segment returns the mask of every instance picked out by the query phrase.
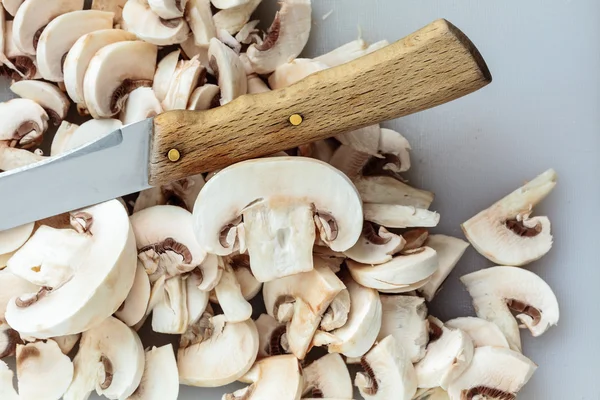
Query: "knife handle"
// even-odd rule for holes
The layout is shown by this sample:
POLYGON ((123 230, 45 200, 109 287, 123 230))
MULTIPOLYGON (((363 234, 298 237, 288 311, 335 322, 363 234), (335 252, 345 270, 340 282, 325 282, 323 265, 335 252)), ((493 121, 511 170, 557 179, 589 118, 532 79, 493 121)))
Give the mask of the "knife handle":
POLYGON ((380 50, 340 66, 318 72, 289 87, 265 93, 242 96, 224 106, 205 111, 170 111, 155 117, 153 137, 150 154, 149 181, 151 185, 161 185, 187 176, 218 169, 243 160, 267 155, 338 134, 424 110, 450 101, 476 91, 491 82, 492 78, 484 60, 472 42, 457 28, 446 20, 437 20, 409 36, 380 50), (298 126, 290 122, 291 115, 299 115, 303 119, 298 126))

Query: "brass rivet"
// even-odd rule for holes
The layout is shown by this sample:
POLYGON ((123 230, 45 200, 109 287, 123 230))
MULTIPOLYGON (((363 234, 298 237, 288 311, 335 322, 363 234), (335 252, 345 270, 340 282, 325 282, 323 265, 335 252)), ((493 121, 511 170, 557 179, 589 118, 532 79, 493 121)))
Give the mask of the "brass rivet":
POLYGON ((180 160, 181 156, 180 152, 176 149, 170 149, 167 155, 169 160, 172 162, 176 162, 180 160))
POLYGON ((289 117, 289 121, 292 125, 297 126, 299 126, 303 121, 303 117, 299 114, 294 114, 289 117))

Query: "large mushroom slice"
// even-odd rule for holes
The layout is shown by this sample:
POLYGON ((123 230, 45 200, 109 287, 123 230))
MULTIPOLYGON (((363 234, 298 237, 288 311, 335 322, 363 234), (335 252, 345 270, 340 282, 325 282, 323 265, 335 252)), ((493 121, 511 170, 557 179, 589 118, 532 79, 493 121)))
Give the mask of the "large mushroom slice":
POLYGON ((279 66, 288 62, 296 58, 303 50, 308 40, 311 28, 311 4, 310 0, 283 0, 281 3, 281 9, 276 15, 265 40, 261 45, 251 45, 246 52, 255 72, 259 74, 267 74, 276 70, 279 66))
POLYGON ((388 204, 394 204, 406 206, 411 206, 417 208, 428 209, 434 198, 434 194, 430 192, 412 187, 390 176, 362 176, 354 180, 356 187, 365 203, 388 204))
POLYGON ((220 106, 220 90, 219 86, 212 84, 206 84, 197 88, 196 88, 190 97, 187 109, 199 111, 206 110, 220 106))
POLYGON ((324 356, 316 360, 303 369, 304 384, 303 397, 328 398, 352 399, 353 395, 353 388, 352 383, 348 369, 343 359, 339 354, 333 353, 324 356))
POLYGON ((204 83, 205 69, 198 60, 197 56, 188 61, 184 60, 180 61, 176 71, 172 78, 164 100, 161 106, 166 110, 186 109, 188 104, 189 99, 192 93, 197 86, 204 83))
POLYGON ((95 118, 109 118, 120 112, 129 93, 138 87, 147 86, 152 86, 152 80, 155 73, 157 54, 157 47, 152 44, 140 41, 125 41, 110 44, 100 49, 91 60, 84 77, 84 93, 85 103, 91 115, 95 118))
POLYGON ((57 86, 50 83, 34 80, 24 80, 14 83, 10 86, 10 90, 22 98, 29 99, 34 101, 44 108, 50 120, 54 125, 58 126, 66 116, 70 105, 68 98, 57 86))
POLYGON ((365 220, 370 221, 389 228, 431 227, 435 227, 439 223, 440 215, 435 212, 410 206, 406 206, 390 204, 377 204, 365 203, 364 208, 365 220))
POLYGON ((160 46, 164 46, 181 43, 188 39, 190 32, 189 26, 183 18, 179 18, 167 20, 161 19, 158 15, 153 12, 148 3, 143 0, 128 0, 124 7, 122 16, 124 28, 133 33, 143 41, 160 46))
POLYGON ((0 33, 0 45, 3 45, 3 53, 0 53, 0 60, 3 64, 0 68, 0 75, 10 78, 16 81, 23 79, 37 79, 41 78, 35 63, 35 56, 29 55, 22 51, 17 47, 13 38, 13 20, 6 21, 4 13, 0 17, 0 27, 2 30, 0 33))
POLYGON ((0 360, 0 397, 4 400, 19 400, 19 397, 13 385, 13 378, 14 374, 13 372, 4 361, 0 360))
POLYGON ((105 136, 122 127, 122 121, 115 119, 93 119, 85 122, 80 126, 66 139, 62 148, 62 152, 74 149, 87 144, 104 136, 105 136))
POLYGON ((402 346, 397 343, 393 336, 388 336, 382 340, 361 359, 361 364, 365 372, 357 373, 354 383, 358 388, 362 396, 367 400, 386 400, 390 399, 407 400, 411 400, 417 389, 417 380, 414 368, 402 346))
POLYGON ((344 251, 353 246, 360 235, 362 228, 362 207, 360 198, 351 182, 341 173, 325 163, 313 159, 298 157, 274 157, 252 160, 236 164, 223 170, 209 180, 198 197, 194 210, 195 233, 201 247, 212 253, 226 256, 237 250, 242 242, 247 246, 252 271, 257 280, 265 282, 281 277, 312 270, 313 266, 312 252, 316 236, 316 226, 322 241, 334 251, 344 251), (261 176, 257 182, 255 176, 261 176))
MULTIPOLYGON (((162 290, 158 289, 158 295, 160 298, 152 310, 152 330, 156 332, 170 334, 184 334, 188 328, 189 320, 187 302, 187 286, 181 274, 173 277, 168 278, 161 284, 162 290)), ((159 285, 155 282, 155 286, 159 285)))
POLYGON ((114 20, 117 25, 121 24, 122 16, 122 12, 127 0, 92 0, 91 9, 94 10, 113 12, 114 14, 114 20))
POLYGON ((0 270, 0 320, 4 320, 7 307, 11 299, 24 293, 30 293, 39 291, 39 286, 35 285, 6 269, 3 270, 0 270))
POLYGON ((445 326, 450 328, 459 329, 467 333, 473 341, 475 348, 487 346, 509 348, 509 345, 507 339, 497 325, 492 322, 480 318, 472 317, 460 317, 445 322, 445 326))
MULTIPOLYGON (((213 19, 210 0, 189 0, 186 9, 186 19, 193 34, 191 38, 187 40, 197 46, 205 47, 207 48, 211 39, 216 37, 216 31, 215 22, 213 19)), ((259 2, 262 0, 253 0, 259 2)))
POLYGON ((247 81, 245 71, 238 55, 230 48, 216 38, 210 39, 209 54, 209 62, 212 69, 218 80, 221 95, 220 104, 224 105, 230 102, 236 98, 247 93, 247 81))
POLYGON ((377 233, 372 223, 365 221, 363 225, 363 230, 361 236, 354 246, 344 252, 347 257, 359 263, 375 265, 385 263, 392 260, 393 256, 401 250, 402 250, 406 242, 404 238, 389 231, 384 227, 380 227, 377 233))
POLYGON ((147 118, 153 117, 163 112, 162 105, 155 95, 153 89, 148 87, 141 87, 132 91, 128 97, 120 116, 123 125, 127 125, 141 121, 147 118))
POLYGON ((448 393, 451 400, 457 400, 483 398, 506 399, 515 399, 519 390, 529 381, 537 367, 531 360, 519 353, 509 349, 493 347, 482 347, 476 349, 471 363, 464 373, 448 386, 448 393))
POLYGON ((347 323, 349 316, 351 305, 351 298, 348 289, 344 289, 334 298, 324 315, 321 321, 320 328, 324 331, 329 332, 342 327, 347 323))
POLYGON ((39 38, 37 49, 37 62, 40 73, 44 79, 55 82, 61 82, 64 80, 63 69, 64 61, 67 54, 71 48, 81 36, 94 31, 112 28, 114 14, 110 12, 91 10, 81 10, 67 13, 59 16, 51 21, 44 29, 39 38))
POLYGON ((112 200, 71 214, 71 223, 75 230, 57 229, 42 225, 24 246, 9 260, 8 269, 41 287, 36 293, 26 292, 8 302, 6 317, 9 324, 25 337, 47 338, 79 333, 91 328, 115 312, 126 298, 134 280, 136 265, 135 240, 126 211, 118 200, 112 200))
POLYGON ((67 390, 73 378, 74 370, 73 364, 68 356, 63 353, 57 344, 54 340, 17 345, 16 360, 19 398, 22 400, 53 400, 61 398, 67 390))
POLYGON ((241 378, 253 365, 258 353, 259 342, 257 329, 254 321, 250 320, 235 323, 227 321, 225 315, 218 315, 213 317, 205 316, 194 325, 190 326, 190 335, 186 334, 182 338, 178 352, 177 361, 180 382, 185 385, 201 387, 215 387, 227 385, 241 378), (187 340, 185 336, 190 336, 192 340, 187 340))
POLYGON ((158 15, 161 19, 168 20, 179 18, 183 17, 185 8, 186 6, 187 0, 148 0, 148 4, 154 13, 158 15))
POLYGON ((149 303, 151 288, 148 276, 142 263, 138 260, 134 282, 132 287, 126 299, 115 314, 115 316, 125 323, 128 326, 134 326, 143 319, 149 303))
POLYGON ((181 50, 175 50, 164 57, 157 65, 157 66, 153 82, 153 89, 157 99, 161 102, 165 99, 170 85, 177 68, 179 62, 179 58, 181 54, 181 50))
MULTIPOLYGON (((221 10, 213 15, 214 24, 217 30, 223 29, 232 35, 233 35, 240 31, 248 21, 262 0, 249 0, 247 3, 236 7, 221 10)), ((207 1, 205 0, 196 0, 199 1, 207 1)))
POLYGON ((533 208, 549 194, 556 185, 557 175, 555 171, 550 169, 489 207, 461 225, 466 236, 477 251, 490 260, 499 265, 522 266, 540 258, 552 248, 551 222, 547 217, 530 217, 533 208))
MULTIPOLYGON (((11 255, 17 250, 28 240, 32 233, 34 228, 34 223, 29 223, 8 230, 0 231, 0 257, 3 255, 11 255)), ((7 265, 3 262, 0 266, 0 271, 7 265)), ((8 261, 7 257, 6 261, 8 261)))
POLYGON ((132 395, 141 382, 144 369, 144 350, 137 333, 116 318, 110 317, 93 328, 83 333, 78 352, 74 359, 74 378, 64 396, 64 400, 72 400, 87 399, 94 388, 98 394, 114 400, 127 398, 132 395))
POLYGON ((84 0, 64 0, 58 1, 36 0, 28 0, 21 5, 15 14, 12 29, 14 43, 20 50, 29 55, 36 55, 36 50, 40 36, 45 27, 55 18, 63 14, 78 10, 82 10, 84 6, 84 0))
POLYGON ((35 101, 28 99, 13 99, 6 102, 0 103, 0 118, 3 122, 0 128, 0 141, 9 141, 12 147, 29 147, 38 143, 41 139, 48 126, 48 116, 44 109, 35 101))
POLYGON ((495 323, 505 335, 512 350, 521 351, 521 343, 519 331, 520 325, 529 329, 534 337, 540 336, 559 320, 559 306, 555 295, 549 285, 541 278, 532 272, 516 267, 493 267, 462 276, 461 280, 471 295, 476 312, 479 317, 495 323), (514 312, 517 317, 512 317, 514 312))
MULTIPOLYGON (((286 350, 283 345, 284 337, 286 334, 286 324, 278 322, 275 318, 267 314, 261 314, 255 322, 258 331, 259 339, 259 348, 257 358, 257 360, 278 355, 286 354, 286 350)), ((285 339, 285 343, 287 343, 287 336, 285 339)))
POLYGON ((153 347, 145 352, 145 363, 143 375, 139 386, 133 394, 127 400, 177 400, 179 392, 179 379, 176 361, 172 344, 169 344, 161 347, 153 347))

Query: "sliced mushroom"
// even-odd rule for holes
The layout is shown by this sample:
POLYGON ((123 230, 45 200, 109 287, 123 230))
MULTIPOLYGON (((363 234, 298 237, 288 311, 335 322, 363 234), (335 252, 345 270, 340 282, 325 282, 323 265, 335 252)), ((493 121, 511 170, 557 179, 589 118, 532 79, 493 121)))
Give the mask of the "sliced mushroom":
POLYGON ((226 385, 240 379, 252 366, 257 356, 259 343, 258 334, 254 321, 250 320, 235 323, 227 321, 225 315, 218 315, 205 320, 201 319, 197 325, 191 327, 194 339, 191 343, 181 343, 177 355, 180 382, 185 385, 204 387, 214 387, 226 385))
POLYGON ((4 8, 10 15, 14 17, 18 9, 23 2, 25 0, 3 0, 2 4, 4 8))
POLYGON ((48 226, 41 226, 30 239, 9 261, 8 269, 43 287, 37 293, 25 292, 8 303, 6 320, 16 330, 26 337, 46 338, 83 332, 115 312, 126 298, 134 280, 136 265, 135 241, 126 210, 116 199, 71 214, 72 225, 76 230, 55 229, 48 226))
POLYGON ((336 137, 343 145, 348 146, 361 153, 368 154, 368 155, 377 156, 378 152, 381 132, 381 127, 377 124, 368 126, 338 135, 336 137))
POLYGON ((161 298, 153 308, 152 313, 152 331, 167 334, 182 334, 186 332, 189 320, 187 302, 187 286, 182 276, 178 276, 170 277, 165 280, 161 298))
POLYGON ((29 147, 41 141, 42 136, 47 129, 48 125, 48 115, 40 105, 34 101, 29 99, 13 99, 6 102, 0 103, 0 118, 3 122, 0 128, 0 141, 11 141, 11 147, 29 147))
POLYGON ((334 298, 329 307, 323 316, 320 326, 321 330, 329 332, 342 327, 347 324, 351 306, 351 298, 348 289, 344 289, 334 298))
POLYGON ((185 8, 186 6, 187 0, 148 0, 148 3, 153 12, 158 15, 161 19, 168 20, 179 18, 183 17, 185 8))
POLYGON ((11 328, 4 320, 0 319, 0 359, 14 356, 16 353, 17 345, 21 344, 22 342, 21 338, 18 332, 11 328))
POLYGON ((403 347, 412 363, 420 361, 425 355, 426 347, 429 340, 428 324, 427 319, 427 308, 424 299, 415 296, 393 295, 380 295, 382 306, 382 318, 381 329, 377 337, 379 341, 390 335, 394 337, 397 343, 403 347))
POLYGON ((99 395, 112 399, 125 399, 132 395, 141 382, 145 363, 143 347, 137 333, 116 318, 109 317, 91 329, 83 333, 78 352, 74 359, 74 377, 64 397, 65 400, 87 399, 94 388, 99 395))
POLYGON ((318 141, 304 145, 298 147, 298 155, 300 156, 313 158, 329 163, 334 153, 335 149, 334 140, 326 140, 328 139, 318 141))
POLYGON ((84 91, 85 103, 91 115, 95 118, 109 118, 120 112, 129 93, 138 87, 151 86, 156 67, 157 47, 152 44, 139 41, 124 41, 110 44, 100 49, 91 60, 84 77, 84 91))
POLYGON ((281 3, 281 9, 276 15, 265 40, 262 45, 252 45, 247 49, 247 54, 255 72, 261 74, 267 74, 276 70, 279 66, 288 62, 296 58, 302 51, 307 43, 311 28, 311 4, 310 0, 283 0, 281 3))
POLYGON ((0 320, 4 320, 7 307, 11 299, 24 293, 34 293, 38 291, 39 287, 5 269, 0 271, 0 320))
POLYGON ((198 55, 198 59, 202 65, 206 68, 207 72, 214 75, 214 72, 210 66, 209 62, 208 53, 208 45, 196 46, 192 37, 190 37, 184 42, 180 44, 181 49, 184 53, 187 58, 192 58, 198 55))
POLYGON ((555 295, 549 285, 541 278, 532 272, 516 267, 495 267, 485 269, 463 276, 461 280, 471 295, 476 312, 479 317, 495 323, 506 337, 512 350, 521 351, 521 344, 519 327, 528 328, 534 337, 540 336, 559 321, 559 306, 555 295), (516 314, 514 318, 512 312, 516 314), (519 325, 515 319, 519 320, 519 325))
POLYGON ((241 6, 246 4, 251 0, 211 0, 211 4, 218 9, 229 9, 235 7, 241 6))
POLYGON ((390 232, 384 227, 379 227, 379 231, 376 233, 374 226, 366 220, 363 225, 363 230, 361 236, 355 245, 344 252, 347 257, 357 262, 364 264, 371 264, 373 265, 385 263, 391 260, 395 254, 402 250, 406 242, 403 237, 390 232))
POLYGON ((382 340, 361 359, 361 364, 365 372, 357 373, 354 383, 358 388, 362 396, 367 400, 376 399, 385 400, 389 399, 410 400, 417 390, 417 380, 414 368, 402 346, 397 343, 393 336, 388 336, 382 340))
POLYGON ((329 66, 321 62, 309 59, 298 58, 289 62, 279 65, 269 77, 268 79, 270 88, 274 90, 290 86, 295 83, 316 72, 329 68, 329 66))
POLYGON ((417 208, 428 209, 434 198, 434 194, 430 192, 414 188, 390 176, 364 176, 355 180, 354 183, 362 198, 365 203, 388 204, 394 204, 406 206, 411 206, 417 208))
POLYGON ((497 325, 492 322, 480 318, 472 317, 462 317, 450 320, 445 323, 446 326, 450 328, 459 329, 467 333, 472 340, 475 347, 481 347, 488 346, 510 348, 507 339, 497 325))
POLYGON ((431 388, 429 389, 419 389, 413 398, 413 400, 450 400, 447 392, 441 388, 431 388))
MULTIPOLYGON (((216 37, 217 31, 213 19, 210 0, 189 0, 188 3, 185 16, 193 35, 188 41, 190 41, 197 46, 202 46, 207 48, 212 38, 216 37)), ((189 53, 188 56, 192 57, 189 53)))
POLYGON ((533 362, 519 353, 509 349, 492 347, 482 347, 476 349, 471 363, 464 373, 449 385, 448 392, 450 400, 474 399, 478 398, 515 399, 518 392, 529 380, 537 368, 533 362))
POLYGON ((52 340, 56 342, 63 354, 68 355, 79 341, 81 337, 81 334, 73 334, 71 335, 67 335, 63 336, 53 337, 52 340))
POLYGON ((64 355, 57 343, 52 340, 48 340, 17 346, 16 359, 19 398, 23 400, 52 400, 61 398, 67 390, 73 378, 74 370, 73 364, 68 356, 64 355))
MULTIPOLYGON (((275 318, 267 314, 261 314, 255 322, 258 331, 259 339, 259 348, 257 358, 257 360, 272 356, 281 355, 287 353, 286 349, 283 348, 283 338, 286 334, 286 324, 278 322, 275 318)), ((287 336, 285 340, 287 341, 287 336)))
POLYGON ((343 144, 335 150, 328 162, 333 166, 341 171, 349 177, 350 179, 355 180, 359 178, 365 166, 371 158, 371 155, 357 150, 351 146, 343 144))
POLYGON ((365 216, 365 220, 373 222, 391 228, 427 227, 435 227, 439 222, 440 214, 424 209, 407 206, 387 204, 381 204, 365 203, 363 207, 365 216))
POLYGON ((34 101, 44 108, 50 120, 54 125, 58 126, 66 116, 70 105, 68 98, 58 87, 50 83, 33 80, 24 80, 14 83, 10 87, 11 91, 22 98, 29 99, 34 101))
POLYGON ((147 118, 153 117, 163 112, 163 109, 152 88, 146 87, 141 87, 132 91, 128 97, 123 110, 120 115, 120 119, 124 125, 128 125, 137 122, 141 121, 147 118))
POLYGON ((3 231, 0 231, 0 254, 7 254, 15 252, 17 250, 28 240, 32 233, 34 228, 34 223, 29 223, 14 228, 3 231))
POLYGON ((202 282, 202 278, 199 274, 191 273, 185 281, 187 288, 187 303, 188 327, 196 323, 207 309, 209 301, 209 292, 205 290, 201 290, 202 282))
POLYGON ((238 42, 235 38, 235 37, 228 33, 226 29, 222 29, 217 32, 217 39, 230 48, 239 56, 242 48, 242 44, 238 42))
POLYGON ((252 34, 258 33, 257 27, 261 20, 254 20, 250 21, 243 26, 236 35, 235 38, 238 42, 245 44, 252 44, 252 34))
POLYGON ((84 87, 84 77, 91 60, 99 50, 108 45, 119 42, 136 40, 136 36, 129 32, 118 29, 104 29, 91 32, 82 36, 76 41, 68 52, 63 64, 64 70, 64 83, 68 94, 71 99, 82 108, 85 108, 84 87))
POLYGON ((107 11, 114 13, 114 19, 116 24, 120 25, 122 21, 122 15, 123 9, 127 1, 128 0, 92 0, 91 8, 92 10, 107 11))
POLYGON ((13 378, 14 374, 13 372, 4 361, 0 360, 0 397, 4 400, 19 400, 19 396, 13 386, 13 378))
POLYGON ((341 65, 387 46, 389 43, 385 40, 368 45, 364 40, 359 38, 359 39, 352 41, 314 59, 327 65, 330 67, 341 65))
POLYGON ((8 142, 0 142, 0 171, 8 171, 14 169, 21 168, 37 162, 45 160, 47 157, 42 156, 40 152, 31 152, 27 150, 10 147, 8 142))
POLYGON ((0 18, 0 28, 3 28, 0 37, 1 41, 4 46, 3 54, 0 52, 1 62, 5 65, 0 66, 0 74, 8 78, 18 81, 22 79, 39 79, 41 78, 35 62, 35 56, 30 55, 20 50, 16 45, 13 36, 13 20, 7 21, 3 18, 6 15, 2 14, 0 18))
POLYGON ((163 108, 166 110, 186 109, 191 95, 194 90, 198 85, 198 83, 203 84, 204 82, 205 69, 197 59, 199 58, 195 57, 188 61, 184 60, 180 61, 174 76, 173 76, 166 96, 162 104, 163 108))
POLYGON ((352 399, 353 395, 353 387, 348 368, 340 355, 333 353, 324 356, 314 361, 302 370, 304 381, 303 397, 309 396, 327 398, 352 399))
POLYGON ((160 347, 153 347, 145 351, 145 365, 141 383, 134 393, 127 400, 177 400, 179 392, 179 380, 176 360, 174 354, 173 346, 170 344, 160 347))
POLYGON ((266 83, 256 74, 252 74, 247 76, 248 94, 256 94, 263 93, 271 91, 270 90, 266 83))
MULTIPOLYGON (((179 18, 167 20, 161 19, 158 15, 153 12, 148 3, 143 0, 128 0, 124 7, 122 16, 124 28, 133 33, 142 40, 149 43, 160 46, 164 46, 181 43, 188 39, 190 32, 189 26, 184 18, 179 18)), ((141 66, 143 63, 139 60, 137 60, 141 66)))
POLYGON ((195 232, 201 247, 212 253, 223 255, 231 254, 240 242, 239 232, 243 226, 245 244, 248 249, 252 271, 257 280, 262 282, 313 269, 312 251, 316 236, 315 224, 324 243, 335 251, 345 251, 356 242, 362 229, 362 210, 360 198, 351 182, 338 171, 326 164, 312 159, 296 157, 273 157, 253 160, 236 164, 221 171, 207 183, 198 197, 194 210, 195 232), (258 183, 251 177, 262 176, 258 183), (239 222, 241 216, 244 222, 239 222))
POLYGON ((205 183, 203 176, 200 174, 191 176, 169 184, 149 189, 142 191, 136 200, 133 212, 135 213, 147 208, 157 205, 174 205, 179 206, 191 211, 200 191, 205 183))
POLYGON ((141 321, 145 314, 149 303, 151 289, 149 279, 144 268, 142 263, 138 261, 134 283, 127 297, 119 309, 115 314, 116 317, 122 321, 128 326, 134 326, 141 321))
POLYGON ((213 17, 214 23, 217 30, 224 29, 233 35, 240 31, 243 27, 250 19, 250 18, 262 0, 249 0, 246 4, 231 8, 218 11, 213 17))
POLYGON ((230 102, 236 98, 247 93, 247 81, 244 68, 237 54, 218 39, 214 38, 210 39, 209 54, 209 62, 218 80, 221 95, 220 104, 224 105, 230 102))
POLYGON ((63 64, 66 56, 71 48, 81 36, 94 31, 104 29, 111 29, 113 25, 113 20, 114 14, 110 12, 91 10, 81 10, 66 13, 55 18, 44 28, 40 36, 36 50, 38 67, 41 74, 44 79, 55 82, 60 82, 64 80, 63 75, 63 64))
POLYGON ((232 268, 230 261, 225 261, 225 263, 220 281, 215 288, 215 293, 220 305, 227 320, 231 322, 241 322, 250 318, 252 314, 252 307, 244 297, 240 285, 232 268))
POLYGON ((220 90, 219 86, 211 84, 206 84, 195 89, 192 93, 190 97, 187 109, 199 111, 206 110, 216 107, 220 106, 220 90))
POLYGON ((555 171, 550 169, 497 202, 489 208, 481 212, 461 225, 467 238, 478 252, 498 265, 522 266, 538 259, 545 255, 552 247, 551 223, 547 217, 530 217, 533 208, 549 194, 556 185, 557 175, 555 171))
MULTIPOLYGON (((168 90, 177 68, 179 61, 181 50, 174 50, 166 56, 158 63, 154 77, 153 84, 153 89, 157 99, 161 102, 164 100, 167 95, 168 90)), ((193 56, 188 57, 192 58, 193 56)))
POLYGON ((63 151, 68 151, 90 143, 121 128, 123 124, 120 120, 114 119, 101 119, 97 120, 93 119, 85 122, 74 131, 63 146, 63 151))

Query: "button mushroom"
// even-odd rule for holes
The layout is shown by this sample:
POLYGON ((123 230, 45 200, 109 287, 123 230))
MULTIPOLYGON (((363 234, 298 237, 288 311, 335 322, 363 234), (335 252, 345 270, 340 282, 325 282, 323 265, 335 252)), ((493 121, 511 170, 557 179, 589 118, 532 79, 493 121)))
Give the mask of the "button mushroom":
POLYGON ((114 20, 117 25, 121 24, 122 18, 122 12, 124 7, 127 0, 92 0, 91 8, 92 10, 107 11, 114 13, 114 20))
POLYGON ((14 274, 10 271, 5 269, 6 270, 0 270, 0 320, 4 320, 7 307, 11 299, 21 295, 24 293, 36 293, 40 287, 14 274))
MULTIPOLYGON (((261 2, 263 0, 250 0, 245 4, 235 7, 218 11, 213 17, 215 27, 218 30, 224 29, 231 34, 235 34, 249 21, 252 14, 261 2)), ((198 0, 202 2, 206 0, 198 0)))
MULTIPOLYGON (((185 19, 179 18, 166 20, 162 19, 152 11, 148 3, 143 0, 128 0, 124 7, 122 16, 124 28, 133 33, 142 40, 159 46, 163 46, 181 43, 187 39, 190 33, 189 27, 185 19)), ((143 64, 137 60, 140 66, 143 64)))
POLYGON ((123 125, 127 125, 141 121, 147 118, 153 117, 163 112, 163 109, 152 88, 146 87, 141 87, 132 91, 129 95, 120 116, 123 125))
POLYGON ((0 42, 4 42, 4 56, 1 61, 4 65, 0 66, 0 75, 10 78, 16 81, 23 79, 37 79, 41 78, 35 62, 35 57, 24 52, 17 47, 13 35, 13 21, 6 21, 0 16, 0 28, 3 28, 0 42))
POLYGON ((134 326, 141 321, 145 314, 149 303, 151 289, 149 279, 144 268, 142 263, 138 260, 134 282, 132 287, 126 299, 114 315, 128 326, 134 326))
POLYGON ((353 395, 353 387, 349 372, 344 361, 340 355, 333 353, 324 356, 314 361, 309 365, 303 368, 302 372, 304 380, 303 398, 310 396, 317 398, 327 398, 352 399, 353 395))
POLYGON ((330 332, 345 325, 348 320, 351 304, 350 294, 348 289, 344 289, 334 298, 324 315, 321 321, 320 328, 324 331, 330 332))
MULTIPOLYGON (((202 46, 207 48, 212 38, 216 37, 216 31, 215 22, 213 19, 210 0, 188 0, 185 16, 193 35, 187 40, 196 46, 202 46)), ((252 0, 260 2, 262 0, 252 0)), ((188 56, 192 57, 189 53, 188 56)))
POLYGON ((145 352, 145 365, 140 385, 127 400, 177 400, 179 392, 179 380, 176 360, 174 355, 173 346, 171 344, 160 347, 153 347, 145 352))
POLYGON ((161 19, 168 20, 179 18, 183 17, 185 8, 186 6, 187 0, 148 0, 148 4, 154 13, 158 15, 161 19))
POLYGON ((5 9, 10 15, 14 17, 19 7, 20 7, 24 0, 3 0, 2 4, 5 9))
POLYGON ((0 319, 0 359, 14 356, 16 352, 17 345, 22 344, 22 341, 19 334, 8 325, 4 320, 0 319))
POLYGON ((39 104, 46 112, 53 125, 58 126, 66 116, 70 105, 68 98, 58 87, 50 83, 33 80, 23 80, 14 83, 10 86, 10 90, 22 98, 29 99, 39 104))
POLYGON ((196 57, 188 61, 180 61, 175 73, 172 78, 164 100, 161 104, 165 110, 186 109, 188 104, 189 99, 192 93, 197 86, 204 83, 205 70, 196 57))
POLYGON ((200 174, 198 174, 158 187, 148 189, 141 192, 136 200, 133 212, 136 213, 144 209, 157 205, 170 205, 179 206, 191 212, 200 191, 205 183, 204 177, 200 174))
POLYGON ((377 232, 372 223, 365 220, 361 236, 354 246, 343 253, 349 258, 359 263, 376 265, 385 263, 391 260, 395 254, 402 250, 406 242, 403 237, 390 232, 386 228, 381 226, 377 232))
POLYGON ((8 366, 4 361, 0 360, 0 397, 4 400, 19 400, 19 396, 13 386, 13 378, 14 374, 12 370, 10 370, 8 366))
POLYGON ((79 128, 79 125, 71 123, 63 120, 55 134, 51 146, 50 155, 55 156, 61 154, 66 151, 66 145, 72 136, 75 131, 79 128))
POLYGON ((220 90, 219 86, 211 84, 206 84, 197 88, 196 88, 190 97, 188 104, 188 110, 194 110, 198 111, 207 110, 216 107, 220 106, 220 90))
POLYGON ((364 206, 365 220, 372 222, 391 228, 427 227, 435 227, 439 222, 440 217, 438 213, 423 209, 408 206, 384 204, 376 204, 366 203, 364 206))
POLYGON ((208 56, 210 66, 218 80, 221 95, 220 104, 224 105, 230 102, 236 98, 247 93, 247 80, 244 68, 237 54, 223 43, 216 38, 211 38, 210 43, 208 56))
POLYGON ((175 50, 167 55, 158 63, 154 77, 153 84, 153 90, 159 102, 163 101, 167 95, 168 90, 177 68, 179 61, 181 50, 175 50))
POLYGON ((419 389, 413 398, 413 400, 448 400, 450 399, 447 392, 440 388, 432 388, 428 389, 419 389))
POLYGON ((215 288, 215 294, 222 309, 228 321, 233 322, 241 322, 250 318, 252 314, 252 307, 248 301, 244 298, 241 287, 234 272, 230 261, 227 259, 224 263, 221 279, 215 288))
POLYGON ((270 88, 274 90, 290 86, 295 83, 316 72, 329 68, 329 66, 323 63, 309 59, 297 58, 298 59, 279 65, 272 74, 268 78, 270 88))
POLYGON ((63 152, 88 144, 91 142, 109 134, 116 130, 121 128, 123 124, 120 120, 114 119, 93 119, 85 122, 80 126, 67 138, 63 147, 63 152))
POLYGON ((487 346, 509 348, 509 345, 507 339, 497 325, 492 322, 480 318, 472 317, 460 317, 445 322, 445 326, 456 329, 460 329, 469 335, 472 340, 475 347, 482 347, 487 346))
POLYGON ((28 240, 32 233, 34 228, 34 223, 30 223, 0 232, 0 259, 4 256, 8 256, 0 267, 0 271, 6 266, 5 262, 17 250, 28 240))
POLYGON ((40 105, 32 100, 28 99, 13 99, 6 102, 0 103, 0 120, 4 121, 0 129, 0 141, 9 141, 12 147, 18 146, 27 148, 32 146, 41 141, 42 137, 48 126, 48 115, 40 105))
MULTIPOLYGON (((259 360, 272 356, 286 354, 287 352, 283 345, 284 337, 286 334, 286 324, 278 322, 275 318, 267 314, 261 314, 255 322, 258 331, 259 339, 259 348, 257 358, 259 360)), ((287 338, 285 338, 286 344, 287 342, 287 338)))

